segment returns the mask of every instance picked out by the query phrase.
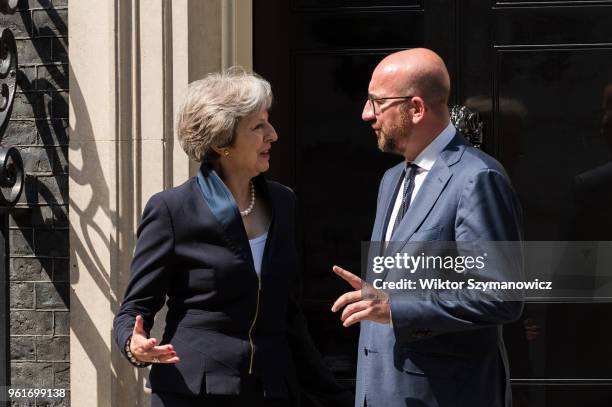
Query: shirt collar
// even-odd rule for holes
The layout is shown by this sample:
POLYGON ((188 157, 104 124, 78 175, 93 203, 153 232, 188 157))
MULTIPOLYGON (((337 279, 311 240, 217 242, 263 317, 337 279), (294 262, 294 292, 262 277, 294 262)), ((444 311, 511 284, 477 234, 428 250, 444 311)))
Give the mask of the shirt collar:
POLYGON ((415 164, 419 166, 422 170, 430 171, 439 155, 452 140, 456 132, 455 128, 451 122, 449 122, 445 129, 419 154, 413 162, 415 164))

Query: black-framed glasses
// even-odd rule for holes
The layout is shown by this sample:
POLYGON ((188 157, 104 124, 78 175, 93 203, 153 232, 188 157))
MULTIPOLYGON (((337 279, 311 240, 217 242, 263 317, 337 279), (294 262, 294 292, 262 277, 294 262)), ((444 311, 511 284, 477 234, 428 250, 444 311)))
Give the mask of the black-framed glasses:
POLYGON ((376 116, 379 112, 378 113, 376 109, 376 102, 385 100, 402 99, 406 100, 411 99, 416 96, 410 95, 406 96, 386 97, 375 98, 369 95, 368 94, 368 99, 370 103, 373 112, 376 116))

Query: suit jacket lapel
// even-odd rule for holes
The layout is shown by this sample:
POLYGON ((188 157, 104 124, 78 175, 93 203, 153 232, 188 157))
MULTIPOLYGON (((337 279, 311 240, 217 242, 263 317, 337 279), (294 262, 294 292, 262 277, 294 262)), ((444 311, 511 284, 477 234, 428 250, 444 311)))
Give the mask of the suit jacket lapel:
POLYGON ((446 164, 441 160, 436 160, 436 162, 427 175, 416 196, 402 220, 392 235, 391 241, 398 242, 403 242, 408 240, 425 219, 428 214, 431 210, 450 179, 452 175, 446 164))
POLYGON ((427 175, 413 202, 401 222, 393 233, 391 240, 395 242, 402 242, 398 247, 389 247, 389 249, 401 250, 417 229, 423 222, 428 215, 439 198, 442 192, 452 176, 452 172, 450 167, 460 160, 466 145, 462 136, 458 132, 451 141, 444 149, 427 175))

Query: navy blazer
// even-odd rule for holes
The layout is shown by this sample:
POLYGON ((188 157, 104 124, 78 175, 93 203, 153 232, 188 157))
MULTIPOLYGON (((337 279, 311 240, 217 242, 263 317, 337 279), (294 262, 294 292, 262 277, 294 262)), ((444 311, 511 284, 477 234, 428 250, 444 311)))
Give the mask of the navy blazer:
POLYGON ((261 377, 266 397, 298 397, 298 385, 311 390, 310 399, 320 404, 333 403, 347 404, 347 392, 336 384, 309 337, 304 317, 297 302, 298 268, 294 226, 296 199, 291 190, 275 182, 267 181, 261 175, 253 179, 258 195, 268 202, 272 210, 272 217, 264 252, 260 278, 255 271, 248 239, 237 207, 229 191, 211 168, 203 166, 199 174, 180 186, 154 195, 146 205, 140 225, 130 278, 124 300, 114 322, 114 336, 124 355, 124 345, 132 333, 136 315, 143 315, 145 331, 150 332, 156 314, 167 299, 168 310, 162 344, 172 343, 181 360, 178 364, 153 364, 150 374, 150 386, 155 393, 164 391, 194 395, 239 395, 241 378, 250 373, 261 377))

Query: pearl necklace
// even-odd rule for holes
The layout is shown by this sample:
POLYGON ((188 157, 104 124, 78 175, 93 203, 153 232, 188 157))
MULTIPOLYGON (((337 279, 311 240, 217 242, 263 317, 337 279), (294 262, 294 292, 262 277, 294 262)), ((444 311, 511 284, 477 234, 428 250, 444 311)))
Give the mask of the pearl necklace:
POLYGON ((252 181, 250 181, 250 201, 249 205, 244 211, 240 211, 240 216, 244 217, 248 216, 252 211, 254 207, 256 198, 255 189, 254 185, 252 181))

